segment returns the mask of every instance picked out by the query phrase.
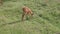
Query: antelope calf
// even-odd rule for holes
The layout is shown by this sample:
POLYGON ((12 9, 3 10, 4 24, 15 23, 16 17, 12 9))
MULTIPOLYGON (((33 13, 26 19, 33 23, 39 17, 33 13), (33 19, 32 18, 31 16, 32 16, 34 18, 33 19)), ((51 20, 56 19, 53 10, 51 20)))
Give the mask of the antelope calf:
POLYGON ((33 13, 31 9, 25 6, 21 9, 23 10, 22 17, 22 22, 24 20, 24 16, 29 15, 32 17, 33 15, 33 13))

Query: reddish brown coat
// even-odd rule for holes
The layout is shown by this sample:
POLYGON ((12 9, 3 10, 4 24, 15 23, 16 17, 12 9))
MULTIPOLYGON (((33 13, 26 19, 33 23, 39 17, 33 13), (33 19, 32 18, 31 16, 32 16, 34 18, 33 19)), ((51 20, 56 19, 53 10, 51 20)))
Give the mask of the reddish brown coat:
POLYGON ((22 19, 23 20, 24 20, 24 16, 29 14, 30 15, 32 16, 33 14, 32 10, 29 8, 25 6, 21 9, 23 10, 22 19))

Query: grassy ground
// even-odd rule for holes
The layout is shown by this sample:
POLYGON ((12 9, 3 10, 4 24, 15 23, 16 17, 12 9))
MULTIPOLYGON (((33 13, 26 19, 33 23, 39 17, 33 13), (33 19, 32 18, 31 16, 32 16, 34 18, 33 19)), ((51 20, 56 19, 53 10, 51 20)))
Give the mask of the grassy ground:
POLYGON ((50 0, 46 2, 45 0, 5 0, 3 5, 1 6, 0 7, 0 34, 60 34, 60 0, 50 0), (27 7, 31 8, 34 13, 34 15, 32 19, 30 21, 29 19, 24 21, 24 22, 21 21, 22 9, 22 8, 24 5, 29 6, 27 7))

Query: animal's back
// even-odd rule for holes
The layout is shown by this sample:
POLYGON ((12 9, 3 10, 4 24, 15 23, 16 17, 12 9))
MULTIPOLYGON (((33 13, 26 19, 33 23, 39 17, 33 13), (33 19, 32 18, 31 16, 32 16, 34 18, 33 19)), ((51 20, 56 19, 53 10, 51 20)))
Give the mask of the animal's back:
POLYGON ((27 7, 23 7, 23 11, 26 12, 32 11, 31 10, 31 9, 27 7))

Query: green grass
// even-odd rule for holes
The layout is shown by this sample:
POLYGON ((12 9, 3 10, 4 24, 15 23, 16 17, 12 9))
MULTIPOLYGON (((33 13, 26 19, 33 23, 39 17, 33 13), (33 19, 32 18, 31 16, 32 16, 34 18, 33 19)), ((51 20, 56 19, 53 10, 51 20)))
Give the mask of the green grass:
POLYGON ((0 34, 60 34, 60 0, 49 0, 47 3, 43 0, 4 0, 4 2, 2 6, 0 6, 0 34), (31 8, 34 13, 34 14, 33 18, 29 20, 29 19, 24 21, 24 22, 21 21, 22 9, 22 8, 25 4, 27 7, 31 8))

